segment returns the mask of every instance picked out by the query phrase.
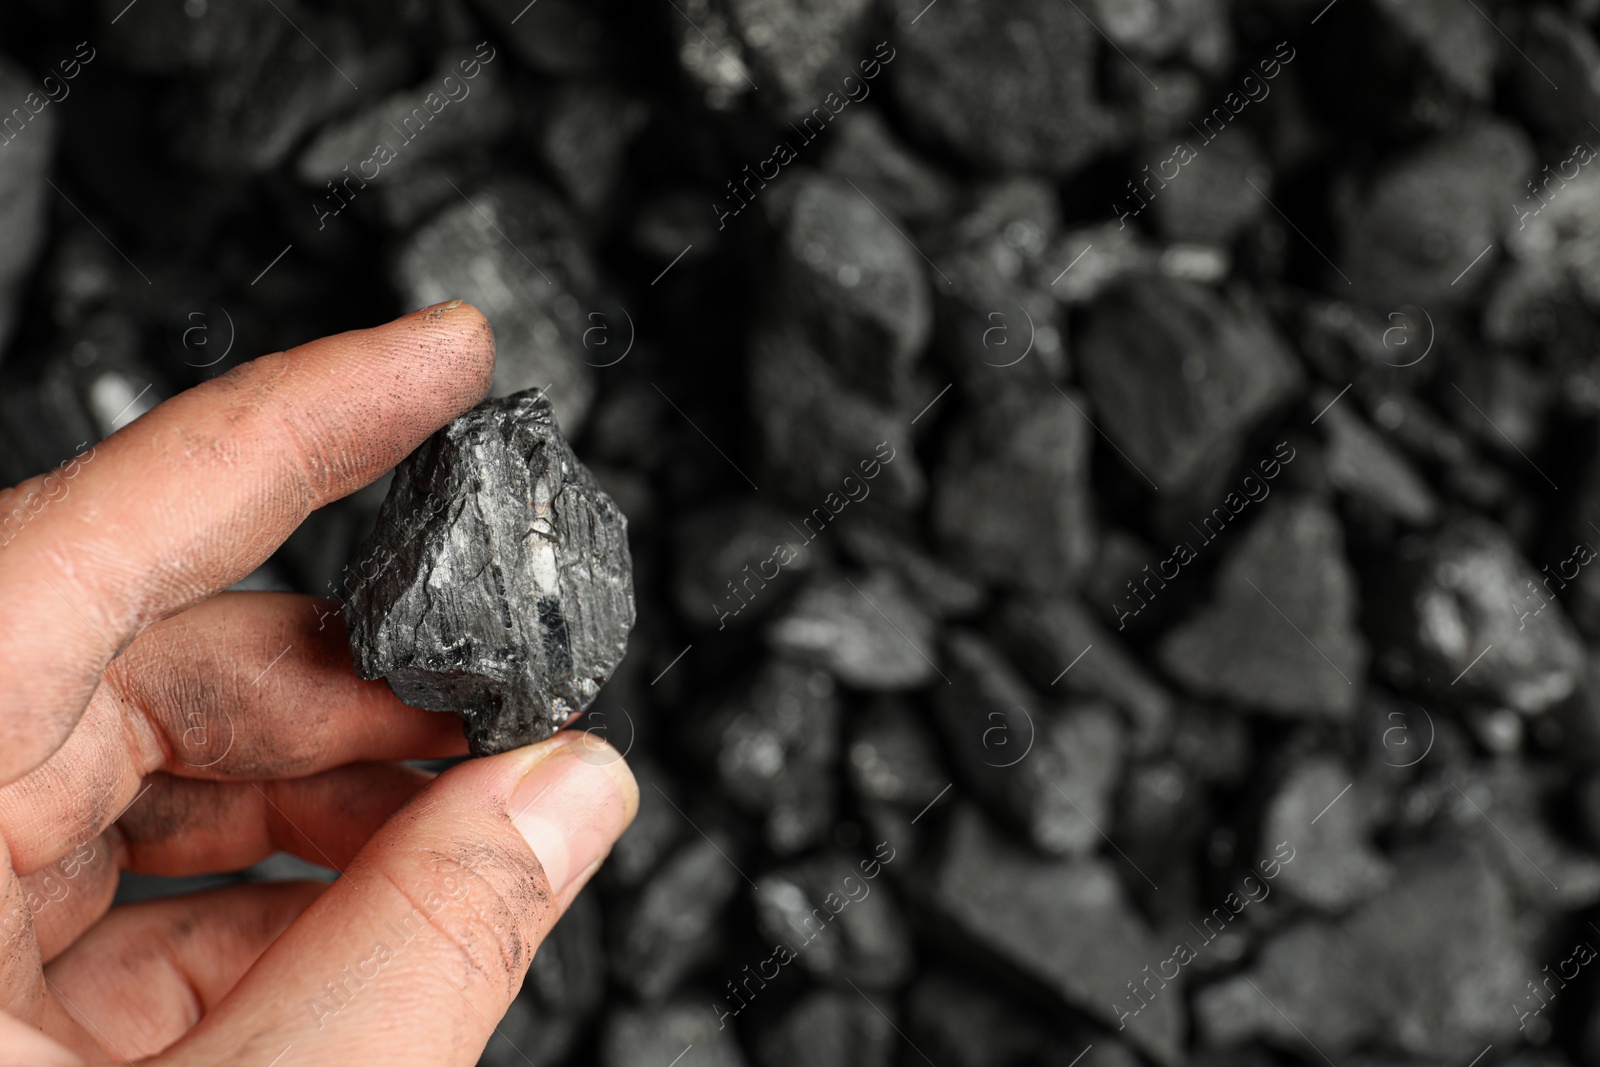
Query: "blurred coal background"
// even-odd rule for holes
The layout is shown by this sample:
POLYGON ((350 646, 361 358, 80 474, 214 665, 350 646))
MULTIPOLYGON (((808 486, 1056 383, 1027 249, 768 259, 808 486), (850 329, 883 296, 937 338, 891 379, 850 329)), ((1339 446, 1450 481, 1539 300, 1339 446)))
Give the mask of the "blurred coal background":
MULTIPOLYGON (((565 432, 630 518, 640 615, 628 656, 586 722, 628 753, 644 793, 639 820, 539 957, 485 1064, 724 1065, 1539 1064, 1600 1063, 1595 949, 1600 942, 1600 566, 1600 190, 1600 5, 1447 0, 671 0, 347 0, 12 0, 0 19, 0 476, 10 483, 64 461, 161 400, 258 355, 459 295, 487 312, 500 343, 496 393, 548 384, 565 432)), ((316 514, 246 586, 334 595, 386 488, 381 484, 316 514)), ((123 899, 172 888, 129 876, 123 899)), ((237 878, 303 869, 285 857, 237 878)))

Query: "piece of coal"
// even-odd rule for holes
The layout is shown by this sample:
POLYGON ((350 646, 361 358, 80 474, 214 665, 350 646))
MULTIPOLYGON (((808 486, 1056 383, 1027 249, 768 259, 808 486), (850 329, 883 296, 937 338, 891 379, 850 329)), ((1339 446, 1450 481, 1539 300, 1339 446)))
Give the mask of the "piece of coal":
POLYGON ((1281 715, 1347 718, 1357 707, 1369 652, 1356 624, 1356 581, 1344 557, 1342 532, 1337 517, 1320 502, 1296 501, 1273 505, 1223 565, 1217 583, 1217 602, 1168 634, 1160 646, 1159 657, 1166 670, 1200 696, 1219 697, 1281 715))
MULTIPOLYGON (((842 79, 854 73, 859 84, 861 74, 854 69, 858 61, 875 74, 882 68, 861 45, 861 32, 874 7, 872 0, 717 0, 746 45, 759 82, 773 78, 789 112, 797 117, 813 114, 814 108, 825 125, 832 112, 824 111, 826 98, 837 101, 842 79)), ((872 90, 868 87, 859 98, 852 95, 852 101, 865 100, 872 90)))
POLYGON ((1390 567, 1370 575, 1370 627, 1382 653, 1377 663, 1401 688, 1422 690, 1456 702, 1477 700, 1501 704, 1524 713, 1540 712, 1567 698, 1577 687, 1586 652, 1556 595, 1563 582, 1554 569, 1535 570, 1503 529, 1481 518, 1452 523, 1430 542, 1417 546, 1403 541, 1390 567))
POLYGON ((933 504, 933 525, 952 555, 975 573, 996 582, 1044 594, 1068 591, 1095 558, 1095 527, 1089 492, 1089 466, 1092 429, 1084 415, 1084 398, 1048 388, 1013 394, 986 406, 957 430, 937 481, 933 504))
POLYGON ((912 971, 913 955, 908 929, 887 879, 877 878, 901 857, 892 846, 879 845, 876 852, 869 847, 814 856, 794 866, 778 869, 758 878, 753 893, 758 923, 766 937, 789 948, 802 968, 819 978, 834 983, 854 983, 871 988, 893 987, 903 983, 912 971))
POLYGON ((1144 968, 1171 956, 1172 950, 1158 941, 1128 900, 1117 874, 1108 862, 1092 856, 1071 860, 1041 860, 1007 841, 970 808, 957 811, 934 889, 936 907, 987 949, 1040 982, 1073 1007, 1112 1026, 1126 1022, 1121 1036, 1164 1065, 1181 1061, 1185 1008, 1181 978, 1146 1002, 1134 998, 1125 987, 1145 977, 1144 968))
POLYGON ((1485 1043, 1515 1040, 1517 1006, 1530 999, 1524 982, 1541 972, 1528 958, 1509 891, 1485 861, 1469 852, 1437 848, 1402 861, 1395 885, 1339 923, 1300 923, 1269 941, 1248 971, 1204 988, 1196 997, 1195 1012, 1203 1039, 1214 1045, 1234 1045, 1255 1037, 1299 1055, 1311 1055, 1307 1042, 1330 1058, 1373 1042, 1420 1057, 1452 1060, 1481 1052, 1485 1043))
POLYGON ((1296 392, 1303 377, 1287 345, 1258 308, 1223 300, 1201 285, 1158 277, 1129 280, 1093 307, 1081 351, 1083 378, 1094 404, 1096 423, 1163 492, 1181 487, 1229 455, 1250 427, 1296 392))
POLYGON ((716 774, 724 790, 739 806, 763 818, 766 844, 781 855, 796 852, 823 839, 834 820, 834 787, 831 774, 837 762, 840 702, 835 682, 827 672, 774 658, 741 691, 716 711, 706 736, 713 739, 716 774))
POLYGON ((494 328, 497 354, 493 395, 502 396, 533 387, 547 388, 566 432, 575 435, 581 430, 595 393, 595 367, 614 358, 610 354, 596 355, 585 345, 586 331, 593 328, 598 276, 587 247, 581 242, 567 207, 546 189, 522 178, 498 179, 447 201, 444 208, 402 242, 393 268, 394 281, 411 306, 426 306, 455 297, 467 299, 482 311, 494 328))
POLYGON ((1337 804, 1330 804, 1353 780, 1341 761, 1332 757, 1320 756, 1303 761, 1291 769, 1267 809, 1260 839, 1267 849, 1287 840, 1294 849, 1294 859, 1280 868, 1278 885, 1285 893, 1313 907, 1332 912, 1340 912, 1386 888, 1393 876, 1392 864, 1369 841, 1382 794, 1357 786, 1337 804))
POLYGON ((934 623, 891 571, 878 570, 851 578, 842 574, 820 577, 807 584, 786 612, 766 629, 768 642, 780 652, 826 668, 844 685, 859 689, 882 691, 919 688, 937 677, 934 623))
MULTIPOLYGON (((710 836, 692 836, 645 884, 638 894, 613 920, 611 954, 615 970, 630 989, 647 1000, 658 1000, 673 993, 690 970, 717 954, 723 914, 740 883, 740 875, 728 857, 737 853, 731 840, 721 831, 713 828, 710 836)), ((674 811, 671 818, 683 819, 674 811)))
POLYGON ((544 392, 536 389, 486 401, 434 434, 398 467, 375 530, 351 564, 359 579, 343 609, 357 672, 366 679, 385 678, 400 699, 417 707, 461 713, 474 754, 492 754, 544 739, 589 705, 623 657, 634 618, 632 571, 625 518, 564 441, 544 392))
POLYGON ((914 128, 960 152, 972 166, 988 170, 1065 174, 1077 169, 1118 138, 1118 119, 1099 102, 1096 54, 1100 44, 1092 24, 1076 11, 1042 0, 944 0, 939 18, 918 21, 920 2, 901 0, 892 6, 907 31, 897 34, 888 63, 896 99, 914 128))
MULTIPOLYGON (((22 125, 9 115, 10 125, 4 128, 4 146, 7 152, 6 165, 0 169, 0 232, 7 236, 0 244, 0 355, 15 323, 15 305, 21 285, 45 238, 50 214, 45 210, 46 184, 56 141, 56 113, 44 105, 22 125)), ((0 59, 0 99, 21 101, 33 88, 25 71, 9 62, 0 59)), ((13 114, 28 116, 30 111, 21 108, 13 114)))
POLYGON ((958 191, 950 180, 904 146, 876 110, 850 108, 833 127, 836 134, 822 158, 825 171, 850 182, 873 203, 882 207, 888 215, 916 223, 945 215, 955 206, 958 191))
POLYGON ((829 991, 816 991, 808 994, 772 1025, 759 1034, 756 1043, 757 1058, 762 1067, 810 1067, 815 1064, 827 1064, 839 1067, 888 1067, 895 1062, 894 1051, 899 1041, 890 1018, 880 1014, 874 1005, 853 994, 829 991))
POLYGON ((1171 734, 1176 710, 1175 698, 1075 599, 1013 598, 1001 608, 996 621, 1002 644, 1012 649, 1019 664, 1041 691, 1059 683, 1067 692, 1109 700, 1128 712, 1135 724, 1135 747, 1148 752, 1163 744, 1171 734))
POLYGON ((1510 225, 1509 206, 1526 200, 1525 179, 1532 171, 1533 149, 1526 133, 1503 122, 1480 122, 1456 133, 1436 139, 1388 164, 1360 196, 1351 191, 1335 211, 1343 220, 1340 265, 1356 298, 1379 308, 1393 308, 1405 304, 1457 303, 1471 300, 1493 263, 1483 263, 1459 285, 1454 284, 1466 267, 1510 225))
POLYGON ((719 1026, 719 1017, 704 997, 689 1001, 679 1001, 656 1008, 617 1008, 606 1021, 600 1043, 599 1063, 604 1067, 661 1067, 665 1064, 680 1067, 747 1067, 747 1061, 740 1048, 734 1029, 725 1022, 719 1026))
POLYGON ((1125 742, 1121 719, 1106 705, 1096 702, 1046 705, 1032 693, 1005 659, 990 645, 968 632, 958 631, 949 636, 946 669, 952 684, 936 688, 936 706, 954 760, 977 794, 1020 829, 1037 848, 1052 855, 1080 854, 1096 848, 1103 840, 1096 827, 1107 825, 1112 817, 1111 799, 1121 775, 1125 742))

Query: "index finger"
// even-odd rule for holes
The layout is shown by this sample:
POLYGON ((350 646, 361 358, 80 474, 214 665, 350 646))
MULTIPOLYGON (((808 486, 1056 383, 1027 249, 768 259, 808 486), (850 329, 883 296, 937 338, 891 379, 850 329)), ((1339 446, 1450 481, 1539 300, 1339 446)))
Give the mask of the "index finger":
POLYGON ((482 399, 493 376, 494 346, 488 323, 474 307, 455 300, 372 329, 344 333, 255 360, 167 401, 95 447, 66 472, 35 478, 0 498, 0 522, 22 501, 48 500, 0 551, 0 591, 8 610, 0 618, 0 784, 17 779, 59 747, 83 711, 108 662, 144 628, 227 587, 261 564, 312 510, 357 490, 394 466, 429 434, 482 399))

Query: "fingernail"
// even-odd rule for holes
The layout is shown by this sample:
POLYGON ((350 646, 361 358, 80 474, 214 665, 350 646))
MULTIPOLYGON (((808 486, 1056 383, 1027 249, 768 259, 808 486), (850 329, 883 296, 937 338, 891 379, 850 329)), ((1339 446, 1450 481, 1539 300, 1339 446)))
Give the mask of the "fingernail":
POLYGON ((544 743, 561 742, 543 756, 512 792, 509 809, 515 825, 538 857, 554 894, 560 894, 589 868, 604 858, 630 821, 637 808, 637 788, 630 771, 621 759, 602 762, 583 758, 587 750, 568 737, 544 743))

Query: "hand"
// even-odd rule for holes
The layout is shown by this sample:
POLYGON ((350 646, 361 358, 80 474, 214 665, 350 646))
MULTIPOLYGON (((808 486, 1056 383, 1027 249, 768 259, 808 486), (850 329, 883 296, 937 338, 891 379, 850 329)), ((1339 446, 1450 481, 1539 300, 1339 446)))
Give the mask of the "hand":
POLYGON ((0 1024, 0 1067, 45 1067, 148 1058, 155 1064, 303 1065, 364 1063, 473 1065, 520 986, 533 952, 635 814, 638 791, 621 757, 588 735, 563 734, 535 746, 462 764, 433 779, 389 761, 464 753, 459 721, 412 707, 354 675, 336 603, 295 595, 220 592, 256 568, 312 510, 368 484, 486 392, 495 362, 490 328, 475 308, 455 302, 256 360, 164 403, 62 469, 0 493, 0 1024), (238 869, 281 850, 342 871, 337 881, 252 884, 110 909, 120 869, 175 876, 238 869))

